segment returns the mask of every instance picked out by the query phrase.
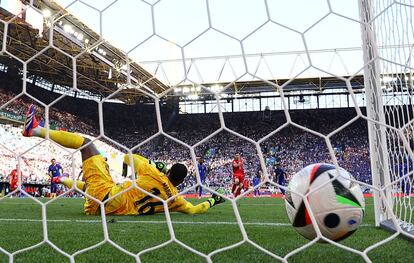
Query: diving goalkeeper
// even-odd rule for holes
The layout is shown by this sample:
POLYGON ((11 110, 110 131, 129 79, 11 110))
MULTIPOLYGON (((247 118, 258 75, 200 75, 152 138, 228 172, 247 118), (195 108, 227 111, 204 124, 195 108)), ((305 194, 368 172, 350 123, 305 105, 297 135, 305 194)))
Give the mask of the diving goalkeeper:
MULTIPOLYGON (((122 184, 116 184, 112 179, 109 172, 109 167, 104 158, 88 138, 70 132, 49 130, 49 138, 60 145, 68 148, 77 149, 82 147, 81 152, 83 164, 83 176, 84 182, 80 181, 76 181, 77 187, 98 200, 104 201, 116 195, 116 196, 105 204, 105 213, 113 215, 145 215, 164 212, 164 207, 161 201, 148 195, 137 189, 133 188, 123 194, 117 195, 117 194, 133 185, 131 181, 127 181, 122 184)), ((176 187, 183 182, 187 174, 187 169, 185 165, 178 163, 174 164, 165 174, 155 167, 144 157, 137 155, 133 155, 133 163, 131 164, 129 159, 129 155, 125 155, 124 162, 128 165, 134 166, 135 171, 138 175, 136 182, 139 187, 164 200, 165 200, 178 193, 176 187)), ((194 214, 205 213, 212 207, 223 202, 223 198, 214 194, 211 198, 197 205, 193 205, 185 200, 182 196, 178 196, 168 202, 169 211, 181 212, 188 214, 194 214)), ((35 105, 30 105, 26 114, 26 118, 22 134, 26 137, 34 136, 44 138, 46 137, 46 129, 40 126, 37 121, 35 115, 35 105)), ((90 198, 85 197, 84 212, 88 215, 95 215, 100 213, 99 204, 90 198)), ((57 177, 54 183, 62 183, 71 188, 74 183, 72 179, 67 178, 57 177)))

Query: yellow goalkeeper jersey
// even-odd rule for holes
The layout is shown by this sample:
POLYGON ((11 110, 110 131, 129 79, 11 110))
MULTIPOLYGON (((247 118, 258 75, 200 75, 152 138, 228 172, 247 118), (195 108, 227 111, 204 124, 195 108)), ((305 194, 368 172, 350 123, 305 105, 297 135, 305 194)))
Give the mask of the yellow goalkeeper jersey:
MULTIPOLYGON (((107 214, 128 215, 146 215, 164 212, 164 207, 162 201, 147 194, 137 189, 133 188, 109 201, 105 208, 107 214)), ((176 187, 171 183, 166 175, 161 172, 147 159, 139 155, 133 155, 133 165, 138 176, 136 180, 137 185, 144 190, 163 200, 166 200, 178 193, 176 187)), ((169 211, 187 213, 189 214, 204 213, 211 207, 208 201, 203 202, 195 206, 188 202, 181 196, 177 196, 168 202, 169 211)), ((132 186, 132 182, 127 180, 124 184, 115 186, 110 192, 110 196, 113 196, 127 189, 132 186)), ((130 165, 129 155, 125 155, 124 160, 126 164, 130 165)))

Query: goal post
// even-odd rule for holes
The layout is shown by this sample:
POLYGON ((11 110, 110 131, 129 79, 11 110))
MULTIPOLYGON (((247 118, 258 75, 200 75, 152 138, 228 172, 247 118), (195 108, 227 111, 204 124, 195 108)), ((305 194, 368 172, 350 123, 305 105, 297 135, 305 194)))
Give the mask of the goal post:
MULTIPOLYGON (((366 108, 367 116, 371 121, 368 122, 368 132, 371 168, 373 186, 380 189, 389 184, 390 180, 388 160, 386 134, 385 127, 378 123, 385 123, 385 117, 384 106, 382 98, 382 94, 380 74, 380 67, 378 59, 378 50, 376 41, 375 26, 372 22, 373 14, 372 0, 361 0, 359 3, 361 23, 361 28, 364 69, 364 81, 366 100, 366 108)), ((391 195, 386 188, 385 196, 386 200, 382 199, 378 191, 374 191, 375 225, 379 226, 380 222, 390 218, 390 214, 387 210, 384 202, 388 202, 392 208, 392 200, 391 195)))
POLYGON ((403 146, 401 138, 396 130, 387 128, 384 124, 391 126, 397 129, 402 129, 408 140, 412 143, 412 124, 413 118, 412 95, 413 85, 412 81, 413 67, 413 47, 414 32, 411 18, 414 7, 406 4, 384 0, 359 0, 362 42, 364 65, 364 82, 367 105, 368 131, 372 179, 373 186, 379 189, 384 189, 385 200, 381 198, 378 191, 374 191, 375 225, 394 231, 398 231, 391 219, 392 214, 395 215, 402 229, 414 239, 413 214, 414 207, 411 201, 413 194, 412 156, 407 152, 403 146), (385 208, 388 201, 388 207, 392 207, 392 211, 385 208))

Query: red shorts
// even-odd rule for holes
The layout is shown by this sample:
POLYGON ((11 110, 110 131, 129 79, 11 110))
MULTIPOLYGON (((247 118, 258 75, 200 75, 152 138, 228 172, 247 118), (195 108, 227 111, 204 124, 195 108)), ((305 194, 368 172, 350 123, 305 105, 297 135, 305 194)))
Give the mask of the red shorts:
POLYGON ((243 183, 244 181, 244 174, 234 174, 234 180, 235 182, 237 177, 239 183, 243 183))

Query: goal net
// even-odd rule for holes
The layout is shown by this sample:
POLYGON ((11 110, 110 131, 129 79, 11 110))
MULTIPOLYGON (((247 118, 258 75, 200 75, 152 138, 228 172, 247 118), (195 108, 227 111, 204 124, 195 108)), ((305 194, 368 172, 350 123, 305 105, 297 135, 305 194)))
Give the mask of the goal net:
MULTIPOLYGON (((154 218, 107 219, 104 206, 113 199, 97 200, 75 185, 56 199, 43 201, 44 194, 20 175, 17 188, 1 197, 0 202, 8 202, 8 197, 27 197, 40 207, 39 218, 1 218, 1 222, 36 223, 42 237, 33 244, 10 248, 12 244, 0 245, 0 251, 12 262, 21 255, 45 246, 72 262, 82 256, 108 245, 137 262, 158 258, 147 256, 170 247, 164 254, 178 261, 192 261, 193 257, 205 261, 254 260, 262 253, 268 261, 286 262, 292 259, 307 262, 309 257, 321 254, 320 249, 330 249, 325 261, 344 252, 368 262, 372 260, 369 253, 401 236, 414 239, 414 119, 413 98, 414 72, 414 2, 409 0, 356 0, 352 11, 343 0, 318 1, 323 8, 316 10, 309 1, 229 1, 173 1, 137 0, 131 8, 131 1, 104 1, 70 0, 52 1, 21 1, 0 1, 1 14, 0 35, 2 41, 0 73, 16 79, 6 84, 18 88, 0 87, 0 118, 8 124, 0 124, 0 164, 7 172, 17 166, 17 172, 43 175, 37 182, 47 194, 48 177, 42 169, 53 156, 61 157, 72 179, 81 178, 82 171, 79 150, 62 149, 47 136, 45 140, 22 140, 20 133, 24 106, 33 103, 39 106, 47 132, 55 129, 70 130, 88 135, 108 161, 113 179, 119 184, 127 180, 122 175, 122 156, 140 153, 151 159, 168 163, 181 162, 190 167, 190 174, 179 189, 180 194, 195 197, 198 193, 222 195, 227 200, 225 208, 209 218, 195 217, 183 220, 168 210, 168 204, 175 196, 165 200, 140 188, 135 181, 134 168, 130 168, 131 188, 147 193, 145 199, 165 208, 165 215, 154 218), (315 240, 298 239, 282 208, 287 184, 277 170, 281 166, 285 168, 287 180, 304 166, 318 162, 328 162, 349 170, 368 198, 373 197, 375 224, 396 232, 385 237, 383 233, 370 243, 370 234, 375 233, 372 222, 366 222, 362 245, 329 241, 318 231, 315 240), (92 220, 81 217, 65 218, 46 212, 64 197, 93 198, 102 214, 92 220), (51 225, 75 223, 102 225, 102 236, 98 242, 91 242, 78 226, 73 225, 69 232, 81 232, 85 245, 64 250, 65 238, 52 240, 51 225), (239 198, 232 197, 231 163, 234 155, 241 152, 246 159, 247 184, 239 198), (245 206, 239 204, 261 192, 270 198, 245 206), (210 166, 205 181, 201 177, 197 164, 201 158, 210 166), (148 230, 148 240, 128 239, 129 229, 136 236, 148 230), (123 105, 131 106, 134 117, 123 115, 123 105), (143 227, 119 228, 118 219, 121 224, 147 224, 143 227), (204 17, 200 27, 196 28, 193 13, 204 17), (162 240, 158 234, 161 224, 166 234, 162 240), (257 172, 262 178, 250 186, 257 172), (61 126, 65 121, 75 123, 74 127, 61 126), (280 231, 267 231, 267 227, 280 227, 280 231), (72 98, 84 101, 74 107, 72 98), (112 128, 109 119, 121 123, 112 128), (137 128, 130 135, 128 125, 137 128), (197 237, 202 234, 209 236, 201 241, 197 237), (330 243, 319 247, 318 240, 330 243), (341 41, 351 45, 336 47, 341 41), (191 237, 184 242, 180 239, 186 235, 191 237), (76 114, 65 112, 70 107, 76 114), (236 13, 239 19, 228 18, 236 13)), ((105 253, 103 261, 116 261, 118 256, 105 253)))
MULTIPOLYGON (((393 1, 372 1, 373 27, 375 30, 376 40, 377 58, 373 58, 378 67, 377 83, 370 86, 380 85, 378 92, 382 99, 384 120, 389 127, 383 130, 387 139, 383 142, 386 147, 381 148, 387 155, 382 163, 383 175, 390 178, 379 178, 382 185, 386 191, 394 212, 403 230, 413 234, 413 216, 414 208, 412 203, 413 191, 413 165, 412 161, 413 139, 413 96, 414 50, 414 30, 412 21, 413 1, 402 1, 394 3, 393 1)), ((394 224, 390 222, 389 215, 378 209, 378 218, 382 225, 395 230, 394 224)))

